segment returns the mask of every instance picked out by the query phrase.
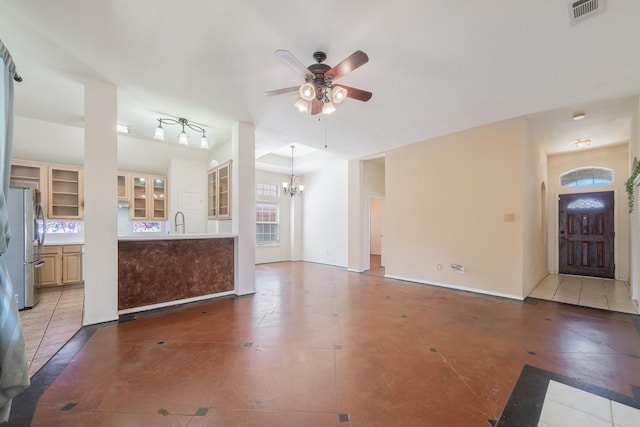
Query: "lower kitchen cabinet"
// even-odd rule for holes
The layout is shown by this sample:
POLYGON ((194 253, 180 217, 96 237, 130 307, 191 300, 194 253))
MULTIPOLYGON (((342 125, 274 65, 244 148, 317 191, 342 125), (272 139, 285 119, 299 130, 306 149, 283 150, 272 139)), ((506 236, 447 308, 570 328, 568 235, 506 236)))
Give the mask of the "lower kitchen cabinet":
POLYGON ((62 264, 62 284, 73 284, 82 282, 82 245, 63 245, 62 264))
POLYGON ((42 287, 82 283, 82 245, 60 245, 58 246, 45 246, 42 248, 41 257, 46 264, 37 270, 39 277, 39 285, 42 287))
POLYGON ((41 287, 61 285, 62 277, 61 271, 62 263, 61 259, 62 255, 60 246, 43 246, 41 249, 41 258, 44 263, 44 265, 36 270, 36 274, 38 275, 38 282, 41 287))

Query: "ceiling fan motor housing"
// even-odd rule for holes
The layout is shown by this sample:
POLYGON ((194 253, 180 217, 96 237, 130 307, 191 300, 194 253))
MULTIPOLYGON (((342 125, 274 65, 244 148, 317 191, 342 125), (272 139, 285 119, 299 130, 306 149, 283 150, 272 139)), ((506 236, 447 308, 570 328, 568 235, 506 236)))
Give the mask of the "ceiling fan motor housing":
POLYGON ((323 63, 326 58, 326 53, 321 51, 315 51, 313 55, 314 59, 319 63, 323 63))
MULTIPOLYGON (((309 65, 308 70, 316 77, 313 79, 307 79, 307 81, 314 84, 316 91, 316 99, 321 100, 325 100, 326 96, 327 88, 332 87, 331 80, 325 78, 325 73, 331 69, 331 67, 325 64, 319 63, 309 65)), ((323 52, 317 52, 313 55, 317 60, 321 57, 317 54, 322 54, 322 61, 325 57, 323 52)))

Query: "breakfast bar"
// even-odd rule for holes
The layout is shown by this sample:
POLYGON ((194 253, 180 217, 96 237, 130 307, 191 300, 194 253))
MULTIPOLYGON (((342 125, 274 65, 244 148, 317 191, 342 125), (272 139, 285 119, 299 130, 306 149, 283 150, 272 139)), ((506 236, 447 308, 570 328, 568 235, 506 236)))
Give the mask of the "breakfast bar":
POLYGON ((187 234, 183 235, 170 235, 138 237, 119 237, 118 242, 118 309, 120 314, 173 305, 218 296, 231 294, 234 290, 234 257, 235 235, 209 235, 187 234))

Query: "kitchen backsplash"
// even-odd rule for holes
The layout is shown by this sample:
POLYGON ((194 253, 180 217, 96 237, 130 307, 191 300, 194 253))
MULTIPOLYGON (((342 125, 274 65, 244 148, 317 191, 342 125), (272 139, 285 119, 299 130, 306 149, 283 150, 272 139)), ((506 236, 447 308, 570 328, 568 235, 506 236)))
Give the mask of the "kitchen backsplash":
POLYGON ((70 232, 74 227, 70 224, 64 225, 59 223, 62 221, 54 221, 50 220, 49 230, 51 231, 46 234, 44 244, 46 245, 69 244, 80 244, 84 243, 84 221, 72 221, 76 224, 75 228, 76 232, 70 232))
MULTIPOLYGON (((159 225, 159 231, 142 231, 134 232, 134 222, 129 219, 129 206, 118 206, 118 236, 138 236, 142 235, 146 236, 150 236, 167 234, 168 226, 168 221, 152 221, 159 225)), ((138 230, 155 230, 154 224, 150 221, 135 221, 139 226, 135 227, 138 230)))

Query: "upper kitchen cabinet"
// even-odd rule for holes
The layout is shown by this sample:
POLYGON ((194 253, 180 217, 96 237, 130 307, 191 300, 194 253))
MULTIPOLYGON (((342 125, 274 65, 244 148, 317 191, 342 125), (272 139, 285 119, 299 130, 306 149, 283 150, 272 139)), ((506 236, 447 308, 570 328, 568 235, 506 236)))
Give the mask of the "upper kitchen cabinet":
POLYGON ((208 171, 208 186, 207 184, 208 192, 208 219, 216 219, 217 217, 217 180, 218 173, 216 168, 208 171))
POLYGON ((231 198, 231 160, 215 168, 208 171, 208 219, 231 219, 231 214, 230 206, 231 198))
POLYGON ((123 172, 119 172, 117 176, 117 183, 118 201, 130 201, 130 190, 131 186, 130 181, 131 177, 129 173, 123 172))
POLYGON ((67 166, 69 167, 49 166, 48 171, 48 209, 47 214, 49 218, 58 219, 82 219, 83 203, 83 193, 82 168, 67 166))
POLYGON ((167 181, 166 177, 154 176, 156 177, 151 177, 152 201, 151 219, 160 220, 167 220, 167 181))
POLYGON ((20 182, 24 182, 34 184, 40 192, 41 202, 46 207, 47 179, 47 166, 41 163, 19 160, 13 160, 11 165, 10 180, 15 183, 20 182))
POLYGON ((45 167, 40 163, 18 160, 13 160, 11 166, 10 180, 15 181, 20 181, 34 183, 38 186, 38 189, 42 191, 43 184, 46 182, 46 165, 45 167))
POLYGON ((82 219, 83 213, 83 175, 81 167, 20 160, 12 160, 10 179, 15 184, 22 182, 35 184, 40 191, 40 202, 46 209, 46 217, 54 219, 82 219))
POLYGON ((130 218, 133 220, 167 220, 167 181, 166 177, 148 175, 144 174, 136 174, 132 173, 130 181, 131 185, 130 218))

